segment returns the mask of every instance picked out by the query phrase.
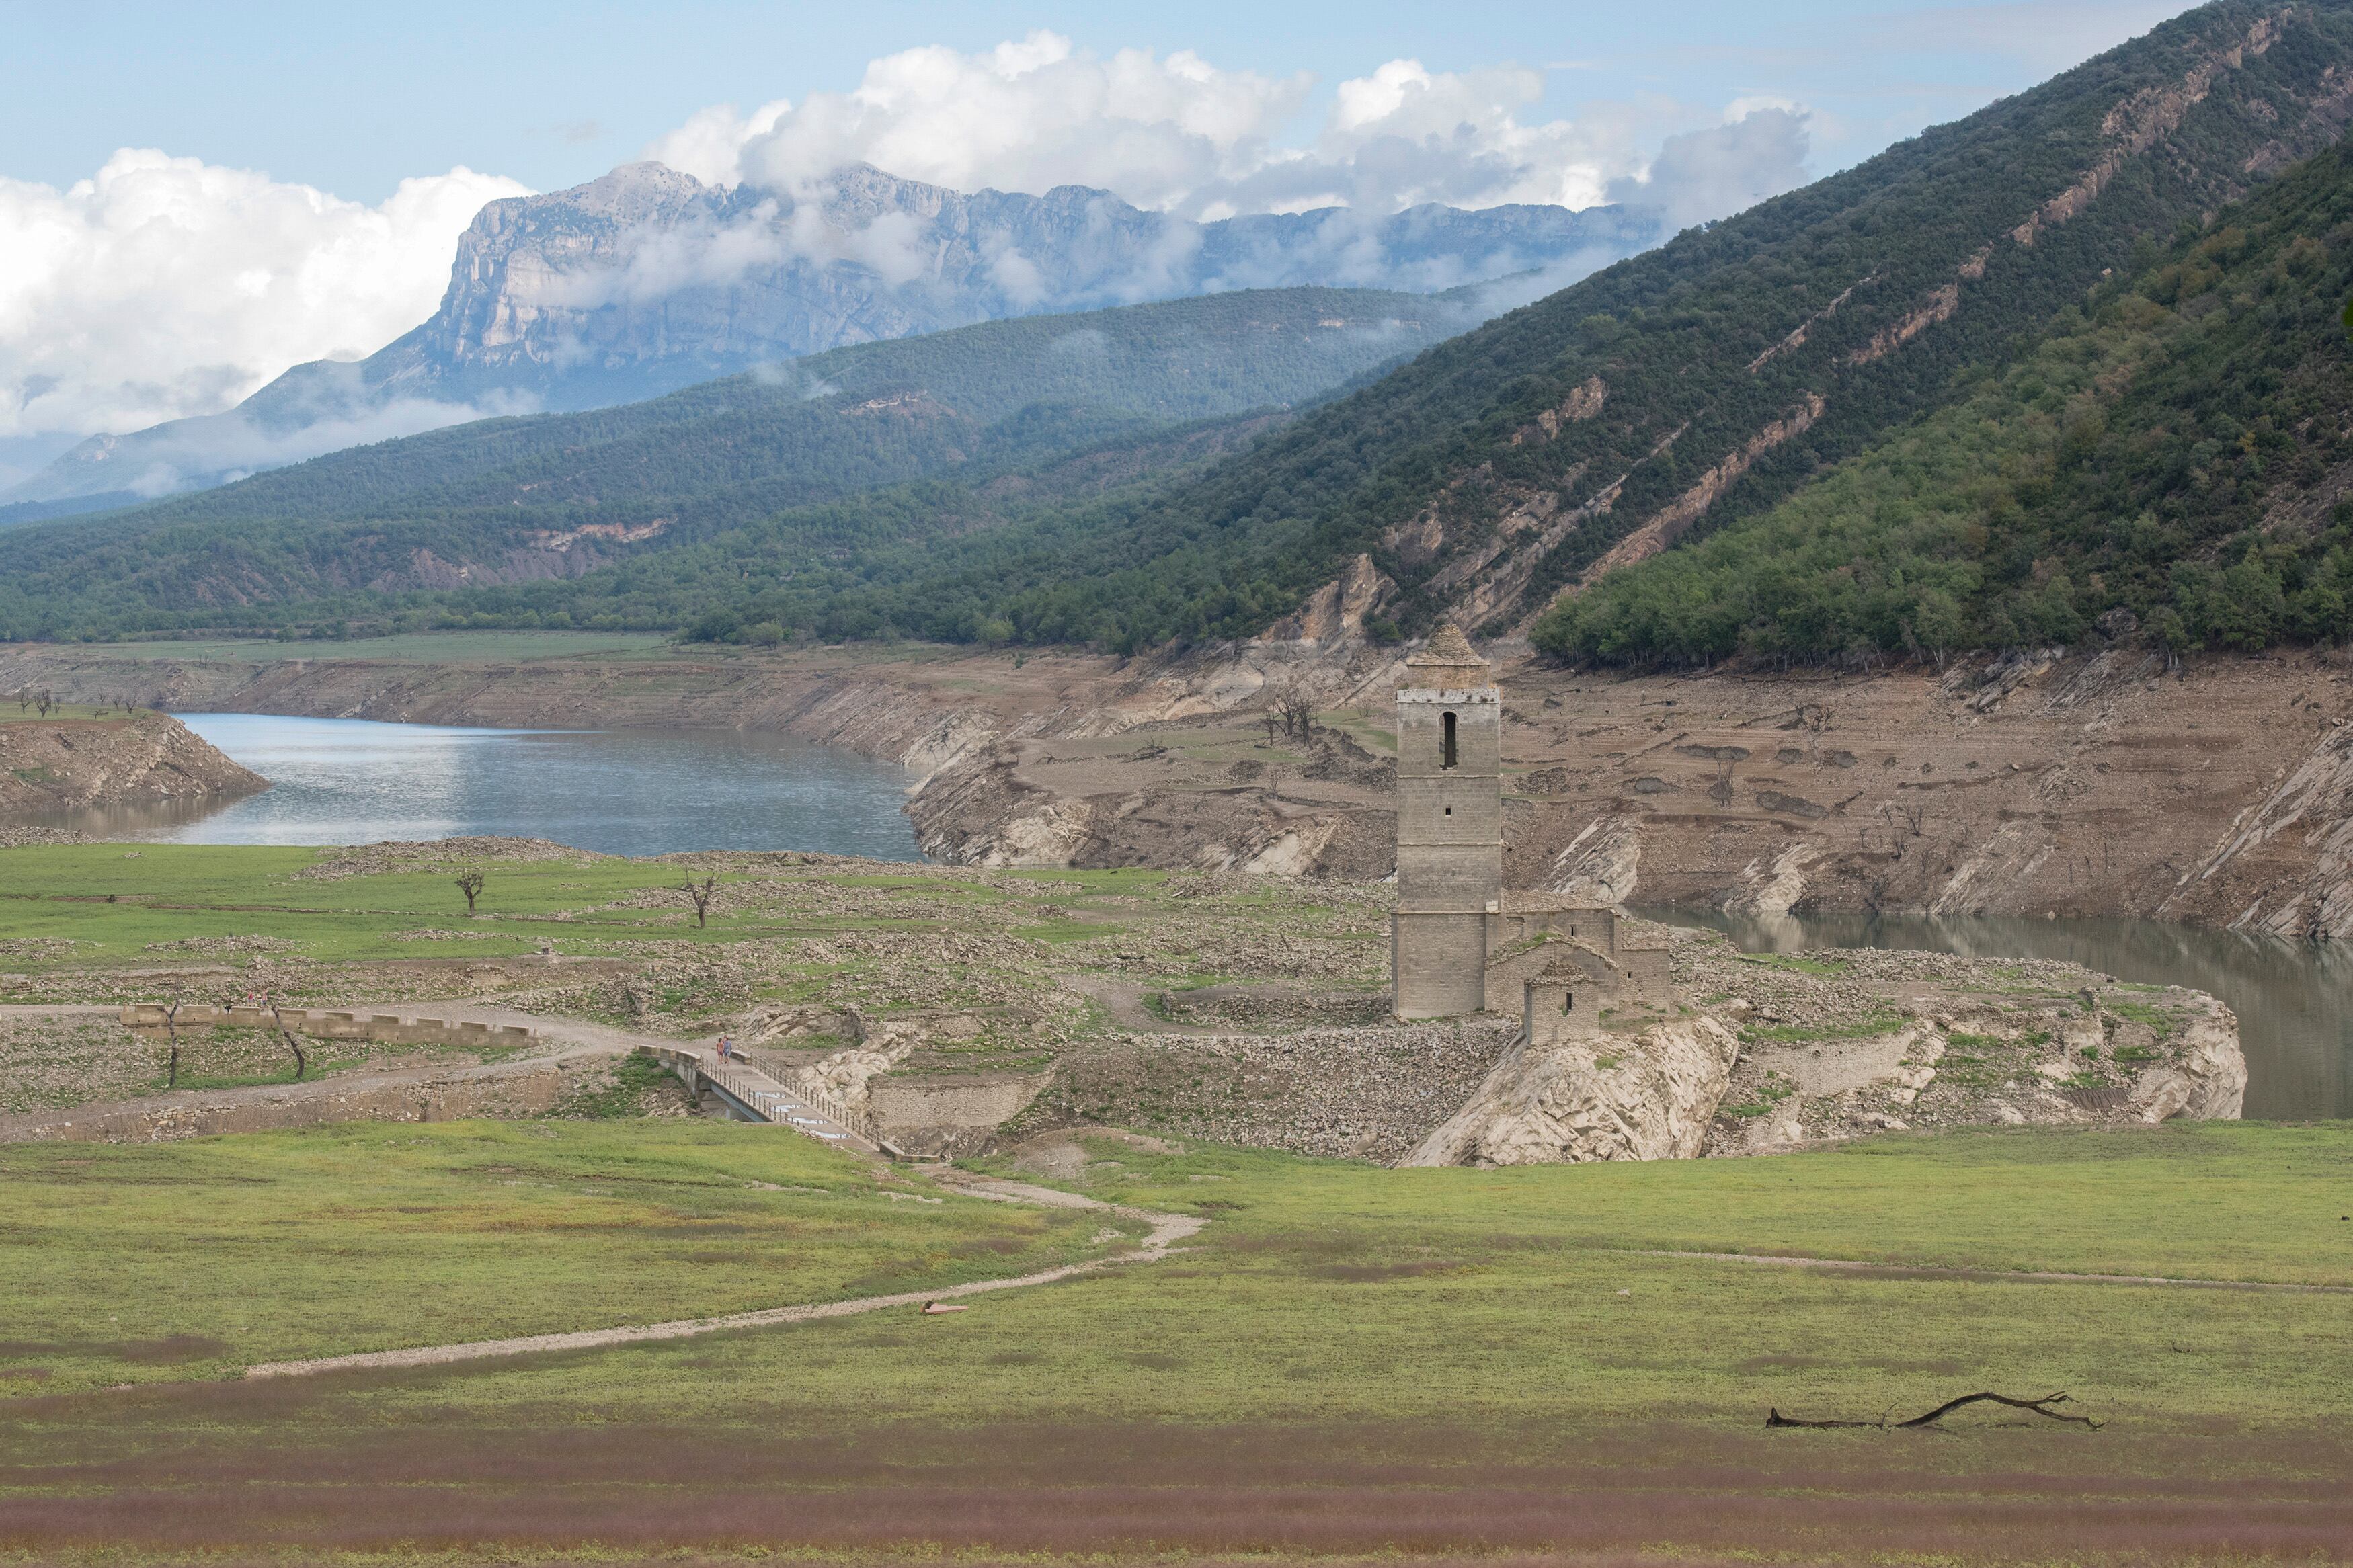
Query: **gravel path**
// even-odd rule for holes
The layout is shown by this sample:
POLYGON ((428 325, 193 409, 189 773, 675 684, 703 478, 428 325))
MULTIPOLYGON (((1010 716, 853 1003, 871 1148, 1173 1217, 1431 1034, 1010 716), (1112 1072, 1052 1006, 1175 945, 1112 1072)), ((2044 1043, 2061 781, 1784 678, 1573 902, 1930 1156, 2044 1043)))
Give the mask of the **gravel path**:
POLYGON ((1153 1262, 1168 1256, 1175 1244, 1196 1234, 1207 1222, 1199 1217, 1161 1214, 1111 1205, 1081 1195, 1010 1181, 944 1173, 943 1180, 975 1197, 1058 1207, 1103 1210, 1148 1221, 1153 1227, 1140 1250, 1006 1279, 971 1282, 932 1290, 791 1306, 701 1319, 592 1331, 540 1335, 257 1364, 245 1370, 248 1380, 358 1369, 417 1367, 544 1352, 586 1349, 689 1337, 717 1331, 818 1321, 1054 1282, 1121 1264, 1153 1262))
MULTIPOLYGON (((64 1108, 0 1115, 0 1143, 55 1136, 54 1128, 111 1114, 136 1115, 168 1109, 193 1114, 242 1107, 298 1107, 309 1100, 348 1097, 378 1089, 495 1079, 586 1058, 625 1055, 642 1045, 672 1047, 702 1043, 648 1035, 585 1021, 532 1014, 493 1005, 450 1002, 402 1007, 398 1016, 533 1028, 537 1037, 531 1047, 491 1062, 333 1072, 301 1082, 151 1094, 125 1100, 89 1101, 64 1108)), ((0 1016, 113 1016, 117 1010, 112 1005, 0 1005, 0 1016)))

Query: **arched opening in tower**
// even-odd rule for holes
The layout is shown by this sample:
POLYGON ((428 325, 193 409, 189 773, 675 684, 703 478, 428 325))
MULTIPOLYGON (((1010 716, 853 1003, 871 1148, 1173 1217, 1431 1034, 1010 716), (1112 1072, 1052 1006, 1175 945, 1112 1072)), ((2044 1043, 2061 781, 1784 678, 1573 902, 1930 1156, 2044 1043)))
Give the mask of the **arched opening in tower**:
POLYGON ((1456 712, 1447 711, 1442 714, 1441 768, 1450 769, 1458 766, 1458 728, 1456 712))

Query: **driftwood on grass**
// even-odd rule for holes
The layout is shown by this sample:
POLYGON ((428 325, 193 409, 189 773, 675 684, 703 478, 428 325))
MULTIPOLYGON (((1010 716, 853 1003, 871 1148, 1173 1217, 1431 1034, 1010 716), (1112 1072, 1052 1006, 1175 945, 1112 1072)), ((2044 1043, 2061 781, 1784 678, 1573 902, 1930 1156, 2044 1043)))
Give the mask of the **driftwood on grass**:
POLYGON ((1934 1426, 1947 1415, 1964 1406, 1983 1402, 2027 1411, 2058 1422, 2081 1425, 2096 1431, 2102 1424, 2091 1417, 2060 1412, 2050 1406, 2073 1402, 2066 1393, 2060 1392, 2032 1399, 2018 1399, 1989 1392, 1980 1392, 1959 1396, 1912 1419, 1890 1423, 1884 1415, 1878 1420, 1812 1420, 1781 1415, 1778 1408, 1768 1411, 1767 1427, 1912 1429, 1934 1426))

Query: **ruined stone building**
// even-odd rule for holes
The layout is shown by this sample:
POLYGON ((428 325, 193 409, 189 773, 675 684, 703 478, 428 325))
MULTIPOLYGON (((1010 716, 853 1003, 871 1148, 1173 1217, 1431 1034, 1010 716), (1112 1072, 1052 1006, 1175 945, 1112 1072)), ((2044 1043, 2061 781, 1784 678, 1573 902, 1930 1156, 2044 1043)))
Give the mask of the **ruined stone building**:
POLYGON ((1392 925, 1394 1009, 1399 1018, 1448 1016, 1484 1011, 1491 919, 1502 913, 1501 694, 1485 662, 1450 622, 1407 660, 1407 679, 1398 691, 1397 905, 1392 925))
POLYGON ((1666 952, 1621 950, 1613 910, 1566 904, 1553 895, 1506 894, 1502 886, 1501 694, 1488 665, 1451 622, 1409 659, 1398 700, 1397 904, 1392 924, 1393 1008, 1400 1019, 1453 1016, 1535 1003, 1532 982, 1547 973, 1543 1007, 1573 1013, 1579 998, 1588 1010, 1663 1009, 1672 1005, 1666 952))

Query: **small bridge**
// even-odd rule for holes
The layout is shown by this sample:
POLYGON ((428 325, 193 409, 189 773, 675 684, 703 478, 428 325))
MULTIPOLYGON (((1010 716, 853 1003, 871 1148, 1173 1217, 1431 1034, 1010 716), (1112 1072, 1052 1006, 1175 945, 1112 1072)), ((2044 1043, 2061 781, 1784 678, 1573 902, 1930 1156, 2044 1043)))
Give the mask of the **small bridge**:
POLYGON ((715 1095, 733 1120, 771 1123, 838 1146, 904 1158, 903 1152, 884 1138, 871 1120, 827 1091, 786 1084, 741 1058, 720 1058, 715 1049, 681 1044, 646 1044, 641 1047, 676 1074, 698 1098, 706 1088, 715 1095))

